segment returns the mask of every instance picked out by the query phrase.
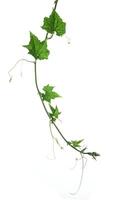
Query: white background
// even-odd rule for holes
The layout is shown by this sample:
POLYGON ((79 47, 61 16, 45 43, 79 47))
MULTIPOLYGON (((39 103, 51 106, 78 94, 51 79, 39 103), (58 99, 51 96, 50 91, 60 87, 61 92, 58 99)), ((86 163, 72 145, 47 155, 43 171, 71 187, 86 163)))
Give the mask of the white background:
MULTIPOLYGON (((89 158, 85 169, 83 182, 80 192, 75 198, 81 200, 114 199, 115 166, 114 145, 115 141, 114 137, 115 133, 115 4, 114 0, 95 0, 60 1, 57 9, 59 13, 67 23, 67 34, 61 38, 56 37, 49 41, 50 56, 48 60, 38 62, 39 85, 41 89, 46 83, 56 86, 56 90, 64 97, 55 101, 59 106, 62 113, 60 118, 62 122, 58 124, 63 131, 65 136, 70 139, 85 139, 84 144, 87 144, 89 150, 99 152, 102 156, 96 161, 89 158), (67 37, 70 41, 69 45, 67 37)), ((77 154, 66 147, 61 151, 57 145, 55 145, 56 155, 56 160, 47 159, 52 156, 52 142, 49 130, 47 118, 41 104, 35 87, 33 65, 29 63, 20 63, 13 72, 13 81, 9 83, 8 71, 15 63, 18 59, 23 58, 32 60, 32 57, 28 55, 26 49, 22 48, 22 44, 27 44, 29 40, 29 31, 31 31, 41 39, 45 37, 45 32, 40 28, 44 17, 49 15, 53 4, 53 0, 22 0, 18 1, 11 0, 9 1, 5 0, 0 2, 0 200, 41 200, 48 199, 52 200, 71 199, 73 198, 68 194, 77 188, 79 181, 81 172, 80 168, 81 162, 79 161, 75 170, 69 170, 74 165, 77 154)), ((63 141, 59 139, 60 142, 63 146, 63 141)))

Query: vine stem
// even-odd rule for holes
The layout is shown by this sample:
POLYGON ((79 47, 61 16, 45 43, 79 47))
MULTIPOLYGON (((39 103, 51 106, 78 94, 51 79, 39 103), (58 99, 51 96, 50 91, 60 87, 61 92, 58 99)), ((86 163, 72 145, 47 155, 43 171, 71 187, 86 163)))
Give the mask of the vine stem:
MULTIPOLYGON (((42 104, 49 120, 50 121, 51 121, 52 125, 54 125, 55 128, 60 135, 68 146, 69 146, 73 149, 77 151, 79 154, 80 152, 81 157, 83 155, 87 155, 92 156, 92 153, 90 152, 84 152, 83 150, 79 150, 79 149, 71 145, 71 144, 64 136, 54 121, 52 120, 51 119, 49 113, 43 100, 41 94, 40 90, 38 86, 37 75, 37 60, 35 60, 34 63, 34 68, 35 82, 36 88, 42 104)), ((98 156, 100 155, 98 154, 97 154, 98 156)))
POLYGON ((49 119, 50 119, 50 117, 46 107, 42 99, 40 90, 39 89, 37 79, 37 61, 35 59, 34 66, 35 80, 36 89, 37 89, 39 96, 45 111, 49 119))
POLYGON ((59 0, 55 0, 54 5, 55 3, 54 10, 56 10, 57 6, 59 0))
POLYGON ((42 98, 41 93, 38 86, 37 75, 37 60, 35 60, 34 64, 34 68, 35 82, 36 88, 39 96, 42 104, 46 113, 48 118, 52 123, 60 135, 66 143, 68 145, 75 150, 81 154, 88 154, 88 152, 82 152, 82 150, 80 150, 71 145, 69 142, 64 136, 54 121, 51 121, 51 119, 48 111, 44 102, 42 98))

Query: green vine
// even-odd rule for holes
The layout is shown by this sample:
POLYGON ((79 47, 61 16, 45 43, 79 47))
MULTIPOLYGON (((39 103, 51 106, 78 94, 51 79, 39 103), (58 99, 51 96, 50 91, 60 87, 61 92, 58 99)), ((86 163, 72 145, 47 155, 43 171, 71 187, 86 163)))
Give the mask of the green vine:
POLYGON ((59 0, 55 0, 54 5, 54 7, 49 17, 45 17, 43 21, 43 25, 40 27, 45 31, 46 31, 45 39, 41 41, 38 37, 31 32, 30 33, 30 39, 29 44, 22 46, 24 47, 28 50, 28 54, 29 54, 34 57, 34 61, 27 61, 34 64, 34 65, 35 85, 40 99, 44 109, 48 118, 49 123, 50 127, 50 131, 52 135, 53 140, 55 140, 58 144, 58 142, 55 137, 54 137, 51 129, 51 125, 54 126, 58 133, 68 146, 78 152, 83 159, 84 154, 85 155, 91 156, 93 159, 97 159, 96 158, 101 155, 95 152, 91 152, 87 151, 87 148, 82 147, 82 144, 83 140, 74 140, 68 141, 58 127, 56 123, 57 119, 58 120, 61 113, 60 110, 56 104, 55 108, 52 104, 52 102, 55 98, 59 98, 61 97, 55 90, 54 86, 52 86, 48 84, 44 86, 42 90, 39 89, 39 86, 37 76, 37 61, 40 60, 48 59, 50 52, 48 48, 48 40, 52 39, 54 35, 59 36, 63 36, 66 32, 66 24, 59 15, 56 10, 58 3, 59 0))

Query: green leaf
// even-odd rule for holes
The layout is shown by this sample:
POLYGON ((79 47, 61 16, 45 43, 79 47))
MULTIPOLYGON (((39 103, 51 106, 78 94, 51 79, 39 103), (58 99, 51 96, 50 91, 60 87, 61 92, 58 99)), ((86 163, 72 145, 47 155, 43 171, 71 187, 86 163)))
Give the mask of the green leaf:
POLYGON ((44 20, 43 24, 42 29, 46 30, 48 33, 53 34, 54 34, 55 31, 58 36, 63 36, 61 35, 65 34, 66 30, 66 23, 64 22, 63 21, 56 11, 53 10, 50 16, 49 17, 45 17, 44 20))
POLYGON ((70 142, 67 143, 69 144, 76 148, 77 147, 81 147, 81 145, 80 145, 83 140, 84 139, 80 140, 73 140, 70 142))
POLYGON ((61 113, 60 111, 59 113, 59 110, 57 106, 55 108, 50 105, 49 105, 52 112, 53 113, 49 113, 52 120, 55 121, 57 118, 58 120, 58 118, 61 113))
POLYGON ((44 101, 46 101, 50 103, 51 103, 51 100, 57 98, 57 97, 61 97, 59 94, 54 91, 53 92, 54 87, 49 85, 49 84, 45 86, 44 85, 43 91, 45 92, 41 94, 44 101))
POLYGON ((31 31, 30 33, 30 41, 28 45, 24 45, 23 47, 27 48, 29 52, 28 53, 34 57, 36 59, 41 59, 39 60, 48 59, 49 54, 49 50, 47 48, 47 42, 45 41, 41 41, 36 37, 38 36, 35 36, 31 31))

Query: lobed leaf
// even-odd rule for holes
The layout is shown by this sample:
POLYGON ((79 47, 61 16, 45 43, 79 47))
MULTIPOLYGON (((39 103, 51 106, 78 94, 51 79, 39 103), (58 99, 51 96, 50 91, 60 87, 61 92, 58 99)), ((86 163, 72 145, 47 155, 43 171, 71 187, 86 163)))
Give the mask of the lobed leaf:
POLYGON ((48 49, 47 48, 47 41, 43 40, 45 41, 41 41, 36 37, 38 36, 35 36, 31 31, 30 34, 30 41, 28 45, 23 45, 23 47, 27 48, 29 52, 28 53, 34 57, 36 59, 42 60, 44 59, 48 59, 49 53, 50 53, 48 49))
POLYGON ((46 30, 48 33, 53 34, 56 32, 56 35, 61 36, 64 34, 65 34, 66 30, 66 23, 64 22, 63 21, 56 11, 54 9, 49 17, 45 17, 44 20, 43 24, 42 29, 46 30))
POLYGON ((77 147, 81 147, 81 145, 80 145, 83 140, 84 139, 80 140, 73 140, 68 143, 69 144, 76 148, 77 147))
POLYGON ((53 106, 49 105, 52 112, 53 113, 49 113, 52 120, 55 121, 57 118, 58 120, 58 118, 61 113, 60 111, 59 113, 59 110, 57 106, 54 108, 53 106))
POLYGON ((43 99, 43 100, 48 102, 51 103, 51 100, 57 98, 57 97, 61 97, 57 92, 53 91, 54 87, 55 86, 50 86, 49 84, 45 86, 44 85, 43 91, 45 92, 41 94, 43 99))

